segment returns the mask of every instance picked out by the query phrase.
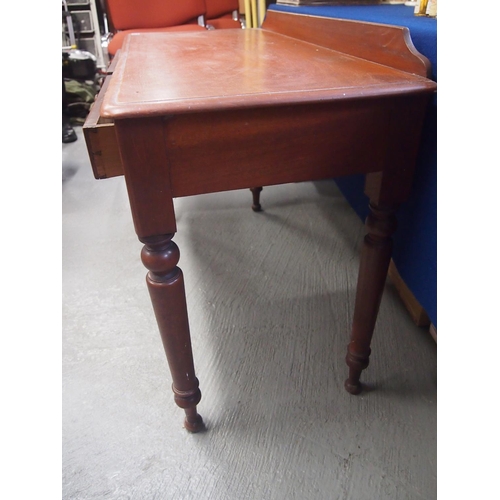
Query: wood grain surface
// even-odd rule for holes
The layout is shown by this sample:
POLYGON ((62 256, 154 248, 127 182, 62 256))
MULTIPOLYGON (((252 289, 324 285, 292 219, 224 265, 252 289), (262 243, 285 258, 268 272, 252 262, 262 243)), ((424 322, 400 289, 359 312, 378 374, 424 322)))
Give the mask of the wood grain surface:
POLYGON ((141 33, 130 35, 124 45, 102 106, 102 116, 114 119, 150 115, 164 115, 200 111, 262 106, 302 102, 313 102, 433 91, 435 83, 424 78, 350 55, 262 29, 247 29, 204 32, 158 33, 141 33))

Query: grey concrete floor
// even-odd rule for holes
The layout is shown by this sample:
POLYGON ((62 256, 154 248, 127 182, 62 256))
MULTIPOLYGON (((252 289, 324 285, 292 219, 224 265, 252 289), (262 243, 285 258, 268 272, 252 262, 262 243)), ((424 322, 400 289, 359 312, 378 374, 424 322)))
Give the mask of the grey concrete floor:
POLYGON ((174 200, 179 227, 175 239, 182 253, 179 265, 184 271, 196 370, 203 396, 199 409, 209 430, 192 436, 182 428, 183 412, 173 403, 170 376, 145 285, 145 270, 139 258, 142 245, 135 237, 123 178, 94 180, 80 126, 76 143, 62 145, 63 315, 63 421, 62 492, 65 500, 104 499, 317 500, 436 499, 436 345, 426 330, 415 326, 388 281, 372 345, 371 362, 363 377, 368 389, 356 398, 342 389, 347 371, 344 359, 349 333, 363 225, 331 181, 268 187, 262 192, 263 213, 252 213, 250 193, 245 190, 174 200))

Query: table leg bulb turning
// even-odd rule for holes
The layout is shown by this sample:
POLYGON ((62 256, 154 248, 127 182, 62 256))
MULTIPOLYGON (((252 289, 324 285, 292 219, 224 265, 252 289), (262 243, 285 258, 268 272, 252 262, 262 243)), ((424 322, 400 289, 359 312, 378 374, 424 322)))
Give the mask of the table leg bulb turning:
POLYGON ((345 389, 352 394, 358 394, 363 390, 360 381, 361 372, 369 365, 369 357, 371 352, 370 345, 384 288, 392 252, 392 234, 396 229, 397 224, 395 215, 396 205, 378 206, 370 202, 370 212, 365 223, 367 230, 361 253, 353 322, 351 337, 346 358, 346 362, 349 368, 348 378, 345 382, 345 389))
POLYGON ((177 266, 179 259, 179 250, 177 246, 172 240, 173 234, 139 238, 145 245, 142 250, 141 257, 143 263, 149 271, 146 279, 154 311, 171 373, 173 382, 172 387, 176 404, 186 412, 185 427, 189 432, 198 432, 204 429, 204 423, 196 408, 201 399, 198 380, 195 374, 186 303, 184 283, 182 271, 177 266))

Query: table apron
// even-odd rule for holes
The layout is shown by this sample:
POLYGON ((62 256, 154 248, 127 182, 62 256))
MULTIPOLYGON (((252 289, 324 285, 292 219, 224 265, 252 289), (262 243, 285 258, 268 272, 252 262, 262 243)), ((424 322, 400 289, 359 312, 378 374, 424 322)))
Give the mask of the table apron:
POLYGON ((412 133, 413 123, 422 121, 414 113, 421 114, 422 100, 420 95, 420 107, 414 104, 415 98, 372 99, 356 101, 224 111, 171 116, 164 120, 164 135, 169 167, 172 197, 178 197, 252 187, 331 178, 347 175, 403 168, 414 162, 419 137, 412 133))

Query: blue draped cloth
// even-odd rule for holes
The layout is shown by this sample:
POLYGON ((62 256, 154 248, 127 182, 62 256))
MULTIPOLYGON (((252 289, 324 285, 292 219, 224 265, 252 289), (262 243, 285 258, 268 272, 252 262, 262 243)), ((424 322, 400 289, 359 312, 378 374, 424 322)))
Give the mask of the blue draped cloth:
MULTIPOLYGON (((437 327, 437 102, 435 98, 429 107, 425 122, 411 197, 398 211, 398 229, 394 236, 393 259, 400 275, 429 316, 433 324, 437 327)), ((432 67, 432 78, 437 82, 437 19, 415 16, 413 7, 401 5, 315 6, 289 6, 273 4, 268 7, 271 10, 377 23, 408 27, 415 48, 430 60, 432 67)), ((363 191, 364 185, 364 176, 352 176, 336 179, 337 184, 347 200, 359 216, 364 219, 368 213, 368 200, 363 191)))

